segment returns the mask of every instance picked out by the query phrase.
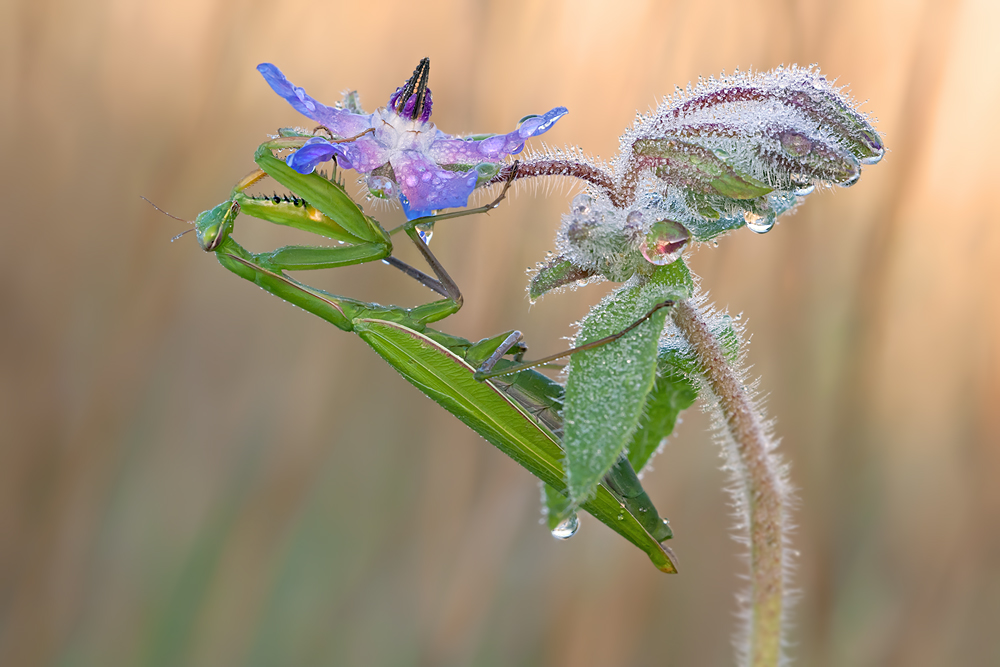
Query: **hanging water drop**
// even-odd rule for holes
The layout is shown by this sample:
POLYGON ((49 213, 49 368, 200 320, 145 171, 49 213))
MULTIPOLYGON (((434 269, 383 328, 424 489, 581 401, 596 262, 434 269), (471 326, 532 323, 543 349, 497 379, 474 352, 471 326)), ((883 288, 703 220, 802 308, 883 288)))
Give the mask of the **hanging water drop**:
POLYGON ((793 190, 793 194, 799 197, 803 197, 813 193, 816 187, 814 184, 809 184, 797 187, 793 190))
POLYGON ((744 214, 744 218, 748 229, 757 234, 762 234, 766 233, 772 229, 775 223, 776 217, 772 211, 768 211, 762 216, 747 210, 744 214))
POLYGON ((850 187, 857 183, 861 176, 861 172, 858 168, 851 177, 846 180, 836 183, 842 187, 850 187))
POLYGON ((690 237, 689 231, 678 222, 670 220, 662 220, 653 224, 640 245, 639 249, 644 258, 652 264, 660 266, 671 264, 679 258, 690 237))
POLYGON ((573 513, 558 523, 551 531, 552 536, 561 540, 565 540, 570 538, 575 535, 579 528, 579 521, 577 515, 573 513))
POLYGON ((433 223, 427 223, 425 224, 417 225, 417 231, 419 236, 425 244, 429 244, 433 235, 433 230, 434 226, 433 223))

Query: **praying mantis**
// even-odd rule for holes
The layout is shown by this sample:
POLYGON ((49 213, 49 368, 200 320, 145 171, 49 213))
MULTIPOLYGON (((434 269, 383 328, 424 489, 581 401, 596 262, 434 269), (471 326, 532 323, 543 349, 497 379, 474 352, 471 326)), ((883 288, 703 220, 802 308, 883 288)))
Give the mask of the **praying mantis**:
MULTIPOLYGON (((461 291, 421 236, 417 227, 493 209, 505 198, 512 176, 495 200, 481 207, 413 219, 389 231, 360 208, 337 179, 336 169, 330 178, 316 172, 301 175, 274 153, 301 146, 311 134, 285 129, 277 137, 261 144, 253 157, 259 168, 237 183, 226 201, 196 216, 193 229, 203 250, 213 253, 224 268, 347 332, 356 333, 403 377, 545 483, 549 527, 556 537, 569 538, 577 529, 576 507, 587 511, 645 552, 660 571, 676 572, 674 555, 662 542, 673 537, 668 523, 662 520, 634 472, 642 469, 663 438, 671 432, 678 412, 693 403, 696 392, 684 375, 684 361, 675 349, 661 349, 657 363, 661 370, 643 406, 643 424, 636 432, 628 455, 621 455, 584 502, 569 503, 560 436, 565 426, 560 412, 564 387, 521 361, 526 348, 517 332, 507 332, 475 343, 428 327, 460 310, 463 302, 461 291), (288 276, 285 271, 328 269, 374 261, 389 263, 443 298, 410 308, 369 303, 317 289, 288 276), (286 246, 270 252, 250 253, 232 237, 239 213, 339 241, 339 247, 286 246), (392 236, 401 232, 410 237, 434 275, 429 275, 392 257, 392 236), (249 187, 268 177, 288 189, 291 196, 258 197, 246 193, 249 187)), ((673 302, 664 301, 629 327, 590 344, 613 343, 649 320, 656 327, 656 312, 673 302)))

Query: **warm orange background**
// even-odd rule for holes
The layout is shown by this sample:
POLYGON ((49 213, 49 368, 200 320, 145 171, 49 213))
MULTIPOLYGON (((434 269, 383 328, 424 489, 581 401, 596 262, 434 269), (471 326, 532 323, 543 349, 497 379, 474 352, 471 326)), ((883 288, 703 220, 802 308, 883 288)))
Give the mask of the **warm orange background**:
MULTIPOLYGON (((140 193, 183 218, 215 205, 252 166, 252 151, 269 131, 305 121, 269 90, 253 67, 270 60, 319 99, 332 103, 346 87, 358 88, 368 109, 382 104, 423 55, 431 56, 436 122, 448 132, 508 132, 520 117, 565 104, 571 111, 544 139, 610 157, 632 117, 680 84, 727 69, 817 62, 877 115, 890 152, 851 189, 821 192, 763 238, 742 230, 696 252, 690 261, 718 305, 747 314, 754 376, 760 374, 801 502, 796 514, 801 598, 791 639, 800 665, 1000 665, 1000 209, 997 205, 1000 6, 992 0, 721 2, 440 2, 381 3, 91 0, 16 0, 0 5, 0 129, 4 149, 0 281, 0 665, 730 665, 729 640, 742 567, 706 417, 692 409, 646 480, 652 498, 672 521, 681 574, 663 576, 636 550, 589 517, 573 541, 556 543, 539 523, 535 480, 403 381, 358 340, 228 274, 189 237, 168 243, 184 226, 151 210, 140 193)), ((442 328, 473 338, 521 327, 535 355, 560 350, 575 321, 609 289, 605 284, 527 304, 524 271, 548 251, 571 190, 529 187, 494 214, 440 225, 433 246, 465 291, 467 307, 442 328)), ((356 297, 413 305, 430 295, 382 264, 310 275, 315 284, 356 297)), ((286 231, 243 218, 236 235, 252 250, 274 248, 290 239, 286 231)))

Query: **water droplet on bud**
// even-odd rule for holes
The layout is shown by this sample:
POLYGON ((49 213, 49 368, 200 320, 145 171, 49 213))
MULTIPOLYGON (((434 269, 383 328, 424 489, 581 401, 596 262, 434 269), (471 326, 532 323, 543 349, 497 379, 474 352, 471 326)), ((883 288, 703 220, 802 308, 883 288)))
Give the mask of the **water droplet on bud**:
POLYGON ((793 191, 793 194, 799 197, 803 197, 813 193, 816 187, 814 184, 808 184, 800 187, 796 187, 793 191))
POLYGON ((763 234, 771 230, 775 223, 776 217, 772 211, 768 211, 762 216, 747 210, 744 214, 744 218, 748 229, 757 234, 763 234))
POLYGON ((588 215, 592 209, 592 205, 593 201, 591 196, 582 192, 572 200, 571 207, 571 212, 581 215, 588 215))
POLYGON ((792 131, 786 131, 781 134, 780 141, 784 152, 793 157, 803 157, 809 154, 812 149, 812 143, 809 138, 803 134, 792 131))
POLYGON ((575 535, 579 528, 579 521, 577 515, 574 513, 559 522, 551 531, 552 536, 561 540, 565 540, 570 538, 575 535))
POLYGON ((861 172, 859 168, 849 179, 844 181, 838 182, 838 185, 842 187, 850 187, 857 183, 861 176, 861 172))
POLYGON ((668 220, 662 220, 653 224, 640 245, 640 251, 644 258, 652 264, 660 266, 670 264, 677 260, 690 238, 690 233, 685 227, 676 221, 668 220))

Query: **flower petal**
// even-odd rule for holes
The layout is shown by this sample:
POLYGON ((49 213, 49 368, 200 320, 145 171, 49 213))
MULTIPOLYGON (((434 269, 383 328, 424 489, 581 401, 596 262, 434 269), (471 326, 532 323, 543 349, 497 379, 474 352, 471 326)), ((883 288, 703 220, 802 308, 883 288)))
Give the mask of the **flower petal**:
POLYGON ((287 101, 299 112, 326 127, 337 136, 347 138, 357 135, 371 127, 371 116, 356 114, 326 106, 307 95, 303 88, 294 86, 277 67, 269 63, 263 63, 256 67, 273 90, 287 101))
POLYGON ((466 206, 477 181, 477 173, 474 169, 464 172, 449 171, 438 166, 417 151, 403 151, 393 155, 390 160, 401 191, 400 201, 409 220, 432 214, 434 210, 466 206))
POLYGON ((551 128, 568 110, 564 107, 556 107, 543 115, 530 117, 524 120, 516 130, 505 135, 497 135, 478 140, 444 138, 436 140, 429 148, 428 155, 439 164, 468 164, 472 165, 485 161, 498 161, 509 155, 514 155, 523 151, 525 139, 543 134, 551 128))
POLYGON ((338 163, 342 168, 351 169, 351 161, 344 147, 351 144, 334 144, 321 137, 313 137, 304 143, 300 148, 285 159, 288 166, 299 173, 306 174, 312 173, 316 166, 321 163, 329 160, 335 156, 338 157, 338 163))
POLYGON ((342 167, 356 170, 360 173, 368 173, 389 162, 390 151, 378 141, 369 134, 349 143, 340 144, 344 147, 344 154, 349 160, 352 166, 348 166, 343 162, 338 160, 342 167))

